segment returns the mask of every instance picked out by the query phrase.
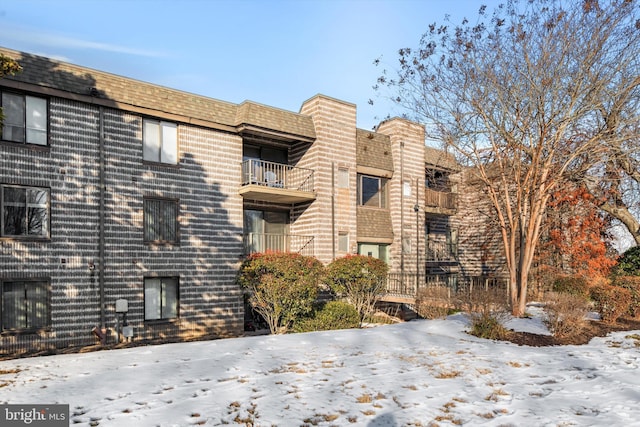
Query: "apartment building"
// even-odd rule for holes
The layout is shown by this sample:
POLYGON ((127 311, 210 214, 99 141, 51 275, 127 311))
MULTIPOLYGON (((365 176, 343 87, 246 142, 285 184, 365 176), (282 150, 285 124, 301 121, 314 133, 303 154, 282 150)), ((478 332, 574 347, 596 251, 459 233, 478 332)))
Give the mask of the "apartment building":
POLYGON ((390 281, 390 293, 416 293, 404 282, 419 284, 428 273, 451 281, 460 270, 456 180, 460 170, 451 156, 424 146, 424 127, 403 119, 386 120, 373 131, 356 128, 356 105, 319 94, 303 102, 299 112, 286 111, 249 101, 233 104, 8 49, 0 52, 17 60, 25 69, 17 75, 0 79, 0 102, 6 114, 0 142, 0 287, 1 293, 0 354, 31 349, 113 342, 115 330, 134 340, 183 340, 205 336, 234 336, 243 333, 244 307, 242 291, 234 284, 238 267, 248 253, 270 250, 292 251, 314 256, 325 263, 347 254, 358 253, 384 259, 397 279, 390 281))

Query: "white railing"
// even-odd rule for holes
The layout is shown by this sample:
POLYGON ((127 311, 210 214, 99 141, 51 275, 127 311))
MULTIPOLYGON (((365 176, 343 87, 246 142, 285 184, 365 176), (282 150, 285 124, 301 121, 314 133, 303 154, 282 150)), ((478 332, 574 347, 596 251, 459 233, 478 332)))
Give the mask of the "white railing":
POLYGON ((285 164, 254 159, 249 159, 242 162, 242 185, 260 185, 275 188, 279 188, 309 192, 314 192, 314 171, 310 169, 296 167, 285 164))
POLYGON ((251 233, 250 233, 243 234, 243 241, 246 254, 270 251, 287 252, 292 252, 299 253, 303 255, 314 256, 314 236, 308 236, 288 234, 251 233))

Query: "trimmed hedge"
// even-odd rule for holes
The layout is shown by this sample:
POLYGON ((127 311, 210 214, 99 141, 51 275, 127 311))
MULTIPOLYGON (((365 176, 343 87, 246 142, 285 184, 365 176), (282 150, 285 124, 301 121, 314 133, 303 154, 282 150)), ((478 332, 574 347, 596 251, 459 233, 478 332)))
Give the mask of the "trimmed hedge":
POLYGON ((293 253, 275 252, 253 254, 244 261, 237 279, 238 284, 244 289, 248 296, 248 300, 254 310, 261 314, 269 326, 271 333, 286 333, 288 329, 297 319, 309 315, 312 311, 314 302, 318 294, 319 284, 324 271, 324 265, 315 258, 293 253))

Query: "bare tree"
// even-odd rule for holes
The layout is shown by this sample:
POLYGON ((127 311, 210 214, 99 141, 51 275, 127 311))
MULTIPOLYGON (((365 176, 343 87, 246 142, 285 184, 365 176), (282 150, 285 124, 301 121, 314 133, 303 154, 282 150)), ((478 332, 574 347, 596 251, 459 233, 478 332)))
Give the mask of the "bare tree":
POLYGON ((442 25, 432 24, 422 38, 418 49, 400 49, 397 76, 391 77, 384 71, 377 85, 389 89, 397 103, 408 111, 410 117, 425 123, 428 137, 441 143, 472 169, 484 185, 484 192, 494 208, 510 278, 511 307, 514 315, 523 315, 525 308, 529 274, 549 198, 556 187, 579 170, 585 171, 602 162, 607 147, 628 143, 632 134, 621 129, 636 129, 638 113, 627 109, 615 117, 620 123, 602 126, 609 121, 637 76, 636 58, 639 52, 638 5, 632 0, 613 0, 600 5, 597 0, 566 2, 558 0, 510 0, 489 14, 484 6, 480 8, 476 25, 466 20, 452 28, 447 18, 442 25))

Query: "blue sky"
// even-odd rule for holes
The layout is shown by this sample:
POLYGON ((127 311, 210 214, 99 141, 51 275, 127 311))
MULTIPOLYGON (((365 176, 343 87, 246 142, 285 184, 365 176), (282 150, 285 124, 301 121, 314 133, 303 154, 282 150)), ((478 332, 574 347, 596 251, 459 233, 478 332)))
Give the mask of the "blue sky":
POLYGON ((222 100, 237 103, 248 100, 297 112, 304 101, 319 93, 356 104, 358 109, 358 127, 370 129, 388 114, 396 116, 400 113, 376 94, 372 88, 381 70, 372 64, 379 57, 387 68, 393 68, 397 62, 397 50, 402 47, 415 47, 430 22, 441 22, 447 13, 456 24, 465 16, 473 22, 481 3, 495 5, 497 0, 238 0, 0 0, 0 46, 46 56, 92 68, 222 100), (374 99, 374 106, 368 104, 368 99, 374 99))

